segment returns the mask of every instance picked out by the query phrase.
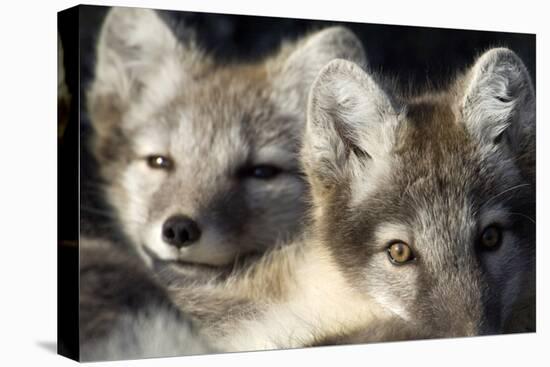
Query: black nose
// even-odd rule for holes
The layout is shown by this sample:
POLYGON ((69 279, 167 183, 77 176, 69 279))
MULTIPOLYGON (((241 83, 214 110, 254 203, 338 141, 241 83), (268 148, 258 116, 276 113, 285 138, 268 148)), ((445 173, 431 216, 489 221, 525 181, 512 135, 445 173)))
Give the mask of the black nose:
POLYGON ((162 229, 162 238, 167 243, 178 248, 191 245, 199 239, 201 232, 196 222, 189 218, 183 215, 176 215, 167 219, 164 223, 162 229))

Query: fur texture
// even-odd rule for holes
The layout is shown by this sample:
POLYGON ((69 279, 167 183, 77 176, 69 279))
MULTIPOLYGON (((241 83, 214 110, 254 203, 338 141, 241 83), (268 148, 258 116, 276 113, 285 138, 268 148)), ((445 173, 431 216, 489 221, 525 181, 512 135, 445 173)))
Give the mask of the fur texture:
MULTIPOLYGON (((107 200, 115 212, 117 223, 148 264, 154 267, 164 267, 177 262, 178 283, 191 289, 199 284, 224 281, 223 265, 234 266, 239 255, 264 251, 278 244, 289 242, 300 230, 307 207, 308 195, 298 159, 299 141, 304 126, 308 91, 318 71, 329 61, 337 57, 349 58, 359 63, 366 62, 362 46, 353 34, 345 28, 335 27, 309 34, 296 42, 283 44, 272 56, 254 63, 219 65, 199 49, 192 40, 180 42, 156 12, 144 9, 113 8, 107 16, 98 41, 95 78, 88 92, 87 101, 94 132, 91 149, 99 165, 107 200), (164 242, 161 235, 163 223, 170 217, 178 214, 190 217, 198 223, 202 233, 199 241, 190 246, 178 249, 164 242), (167 157, 172 161, 171 169, 154 169, 147 164, 148 158, 155 155, 167 157), (277 167, 277 174, 267 179, 256 178, 249 173, 260 166, 277 167)), ((81 341, 83 358, 87 360, 132 358, 197 353, 216 350, 200 341, 191 326, 195 321, 174 307, 156 277, 120 246, 103 240, 82 239, 81 261, 81 341)), ((248 303, 236 300, 230 308, 239 314, 248 303)), ((210 298, 212 305, 225 306, 226 295, 220 295, 219 299, 210 298)), ((191 293, 188 302, 202 302, 191 293)), ((249 256, 246 261, 252 261, 257 257, 249 256)), ((195 317, 209 317, 198 313, 195 317)))
MULTIPOLYGON (((106 20, 99 42, 96 75, 88 100, 96 135, 92 146, 106 182, 108 197, 133 244, 152 253, 158 276, 152 282, 145 271, 144 279, 162 301, 155 316, 145 318, 152 325, 180 314, 207 350, 236 351, 427 337, 462 336, 534 330, 535 188, 535 94, 522 61, 508 49, 491 49, 445 90, 404 97, 353 62, 331 59, 342 57, 363 63, 361 46, 352 34, 341 28, 328 29, 282 47, 279 53, 258 64, 219 66, 190 44, 180 44, 154 11, 114 9, 106 20), (176 260, 218 265, 230 262, 240 253, 267 249, 298 230, 294 226, 304 218, 306 190, 297 156, 308 87, 320 68, 309 97, 307 123, 300 155, 312 196, 311 227, 289 246, 281 246, 228 276, 208 277, 206 282, 189 279, 176 260), (174 213, 184 213, 199 222, 204 232, 198 245, 177 251, 160 242, 160 225, 174 213), (258 182, 238 173, 265 164, 283 168, 274 180, 258 182), (388 258, 388 247, 396 241, 409 245, 415 260, 398 266, 388 258), (149 155, 165 155, 174 161, 173 171, 151 170, 145 162, 149 155), (500 246, 489 250, 480 245, 483 234, 490 227, 498 228, 500 246)), ((189 340, 189 328, 183 325, 171 340, 189 340)), ((147 336, 159 341, 167 336, 153 333, 147 336)))
POLYGON ((177 267, 167 267, 160 272, 177 307, 197 316, 200 329, 216 348, 227 351, 283 348, 331 343, 479 335, 534 330, 535 196, 535 95, 522 61, 509 49, 493 49, 484 54, 446 90, 405 98, 388 89, 374 76, 349 61, 335 60, 322 69, 312 88, 302 158, 313 197, 313 224, 302 240, 273 251, 245 271, 238 271, 220 284, 214 280, 205 286, 188 287, 177 283, 177 267), (389 259, 388 248, 395 242, 406 243, 414 254, 411 261, 398 266, 389 259), (496 229, 500 240, 495 248, 484 247, 482 236, 488 228, 496 229))
POLYGON ((80 359, 84 361, 110 360, 197 354, 214 352, 198 334, 192 318, 182 313, 173 305, 166 292, 156 278, 137 256, 129 254, 108 241, 82 237, 80 241, 80 305, 79 309, 80 359))
POLYGON ((306 169, 316 182, 315 195, 325 198, 318 211, 317 227, 345 276, 402 318, 411 320, 437 336, 454 336, 502 333, 516 303, 524 299, 523 289, 533 289, 535 235, 535 95, 529 76, 519 58, 508 49, 493 49, 482 55, 473 66, 446 91, 432 92, 407 99, 401 98, 383 87, 374 77, 348 62, 336 61, 327 66, 316 81, 310 100, 310 121, 306 135, 305 154, 315 159, 305 159, 306 169), (396 240, 408 243, 417 257, 413 263, 397 266, 388 261, 387 246, 396 240), (501 244, 497 249, 487 250, 480 245, 484 229, 495 226, 501 233, 501 244), (337 207, 343 214, 337 217, 333 214, 337 207))
POLYGON ((345 58, 364 64, 365 56, 360 42, 347 28, 335 27, 313 33, 294 43, 286 43, 272 56, 255 63, 220 65, 203 53, 192 40, 179 42, 156 12, 147 9, 113 8, 107 16, 99 37, 95 78, 88 93, 88 105, 95 132, 92 147, 104 180, 107 200, 115 210, 119 223, 131 241, 147 259, 149 254, 158 259, 219 266, 232 263, 237 256, 252 252, 262 252, 276 244, 286 242, 299 232, 307 206, 307 192, 298 162, 299 140, 305 124, 305 109, 309 88, 319 70, 333 58, 345 58), (180 248, 168 245, 161 237, 162 224, 173 215, 185 215, 196 222, 201 231, 200 239, 191 245, 180 248), (153 169, 146 163, 150 156, 164 156, 172 162, 170 169, 153 169), (265 178, 255 176, 256 168, 275 168, 275 174, 265 178))

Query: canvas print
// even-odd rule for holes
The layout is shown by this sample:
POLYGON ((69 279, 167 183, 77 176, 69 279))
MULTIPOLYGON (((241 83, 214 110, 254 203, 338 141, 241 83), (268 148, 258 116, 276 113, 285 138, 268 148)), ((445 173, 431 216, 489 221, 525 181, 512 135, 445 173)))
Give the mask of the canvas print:
POLYGON ((535 35, 511 33, 186 12, 124 7, 79 6, 59 13, 58 31, 59 79, 59 244, 58 249, 59 353, 78 360, 91 361, 298 348, 425 339, 535 332, 535 171, 536 115, 535 92, 535 35))

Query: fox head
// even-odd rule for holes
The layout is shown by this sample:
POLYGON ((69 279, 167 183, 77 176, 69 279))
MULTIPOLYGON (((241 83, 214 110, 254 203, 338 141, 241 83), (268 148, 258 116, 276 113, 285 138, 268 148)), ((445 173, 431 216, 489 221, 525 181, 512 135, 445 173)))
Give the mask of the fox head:
POLYGON ((308 91, 318 71, 333 58, 345 58, 364 64, 364 54, 360 41, 346 28, 334 27, 311 34, 295 43, 283 45, 278 53, 257 63, 218 65, 198 49, 192 41, 180 42, 157 13, 148 9, 112 8, 103 25, 98 42, 95 76, 87 95, 88 110, 95 131, 91 149, 99 164, 101 176, 105 182, 107 200, 114 208, 125 233, 140 250, 159 259, 214 265, 230 264, 238 254, 263 250, 290 237, 298 231, 307 205, 307 190, 299 168, 299 138, 304 127, 308 91))
POLYGON ((405 99, 392 94, 377 78, 348 61, 335 60, 323 68, 313 85, 308 108, 308 118, 302 154, 313 197, 316 233, 352 286, 358 291, 370 294, 378 303, 430 336, 460 336, 498 333, 503 331, 534 273, 535 217, 535 96, 529 75, 521 60, 509 49, 492 49, 481 56, 469 70, 445 91, 405 99))

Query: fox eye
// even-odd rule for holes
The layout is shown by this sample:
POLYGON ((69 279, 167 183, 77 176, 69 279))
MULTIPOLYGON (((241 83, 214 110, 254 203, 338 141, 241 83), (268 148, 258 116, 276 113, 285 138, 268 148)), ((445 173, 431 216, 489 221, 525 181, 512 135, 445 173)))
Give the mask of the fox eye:
POLYGON ((171 159, 165 156, 159 155, 151 155, 146 157, 146 159, 147 163, 150 168, 167 170, 172 168, 173 167, 173 163, 171 159))
POLYGON ((479 243, 482 248, 490 250, 495 249, 499 247, 502 241, 502 229, 495 225, 490 225, 484 229, 480 237, 479 243))
POLYGON ((402 265, 415 259, 414 255, 409 245, 403 242, 399 241, 395 241, 390 244, 387 249, 389 258, 392 263, 396 265, 402 265))
POLYGON ((276 166, 268 165, 255 165, 257 166, 252 166, 244 168, 240 172, 240 176, 247 178, 254 178, 258 179, 267 180, 271 179, 278 175, 282 170, 276 166))

